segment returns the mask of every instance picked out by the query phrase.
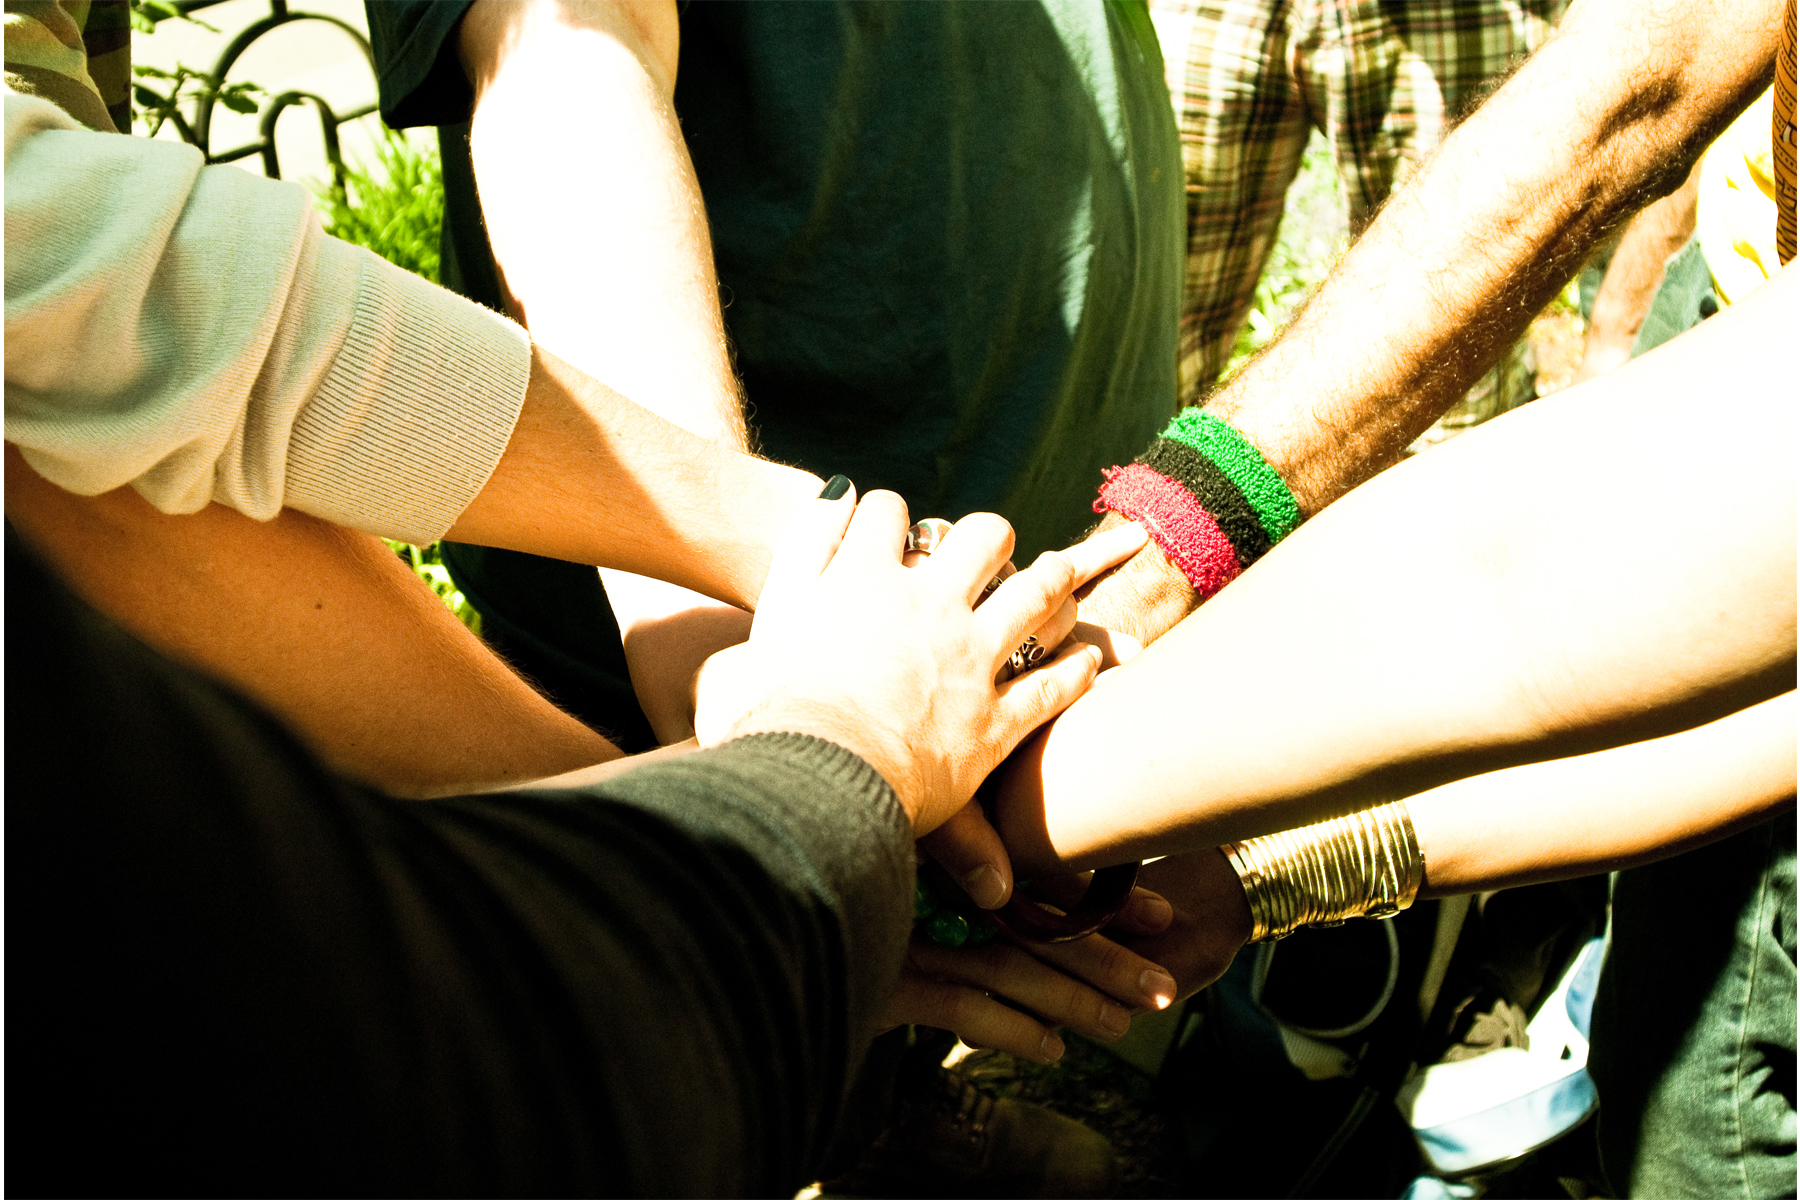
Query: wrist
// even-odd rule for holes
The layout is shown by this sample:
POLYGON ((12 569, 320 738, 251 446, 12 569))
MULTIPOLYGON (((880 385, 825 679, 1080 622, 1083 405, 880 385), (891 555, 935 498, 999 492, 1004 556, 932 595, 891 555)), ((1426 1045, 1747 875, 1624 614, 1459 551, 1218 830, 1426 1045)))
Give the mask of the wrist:
POLYGON ((1181 412, 1136 462, 1108 470, 1094 509, 1138 521, 1147 530, 1166 568, 1178 570, 1192 592, 1193 602, 1203 602, 1233 580, 1301 523, 1300 507, 1283 478, 1233 425, 1206 411, 1192 407, 1181 412))
POLYGON ((919 827, 924 808, 924 790, 903 738, 866 718, 866 714, 845 711, 839 703, 789 692, 772 696, 750 710, 730 726, 720 741, 764 733, 797 733, 833 743, 858 756, 887 781, 916 837, 930 831, 919 827))
POLYGON ((1256 922, 1241 878, 1234 867, 1227 847, 1220 847, 1215 851, 1224 865, 1224 871, 1238 882, 1237 889, 1224 888, 1225 895, 1220 904, 1220 911, 1216 915, 1234 944, 1241 946, 1255 940, 1256 922))
MULTIPOLYGON (((1108 656, 1122 662, 1131 656, 1124 649, 1140 649, 1170 629, 1197 606, 1198 599, 1189 581, 1152 541, 1137 554, 1078 593, 1078 622, 1123 635, 1137 645, 1126 648, 1102 646, 1115 652, 1108 656)), ((1128 522, 1131 518, 1109 511, 1095 531, 1100 533, 1128 522)), ((1083 638, 1079 626, 1075 636, 1099 644, 1097 639, 1083 638)))
POLYGON ((1411 906, 1424 882, 1425 862, 1406 806, 1402 800, 1304 827, 1220 847, 1242 885, 1251 925, 1250 941, 1274 941, 1305 927, 1335 925, 1355 917, 1388 918, 1411 906))

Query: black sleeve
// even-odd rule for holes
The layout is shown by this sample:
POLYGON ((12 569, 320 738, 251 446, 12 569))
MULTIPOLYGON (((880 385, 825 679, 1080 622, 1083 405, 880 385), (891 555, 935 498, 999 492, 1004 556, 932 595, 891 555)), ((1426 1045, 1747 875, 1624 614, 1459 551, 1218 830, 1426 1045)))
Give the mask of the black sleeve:
POLYGON ((7 565, 8 1190, 18 1194, 790 1194, 810 1180, 828 1146, 838 1108, 898 970, 908 926, 911 853, 905 821, 887 786, 863 760, 830 743, 791 734, 748 738, 591 789, 405 803, 337 779, 255 706, 159 657, 79 603, 8 534, 7 565))
POLYGON ((392 128, 462 123, 468 120, 473 102, 473 90, 461 66, 456 39, 457 25, 473 0, 366 0, 365 7, 377 77, 380 114, 392 128))

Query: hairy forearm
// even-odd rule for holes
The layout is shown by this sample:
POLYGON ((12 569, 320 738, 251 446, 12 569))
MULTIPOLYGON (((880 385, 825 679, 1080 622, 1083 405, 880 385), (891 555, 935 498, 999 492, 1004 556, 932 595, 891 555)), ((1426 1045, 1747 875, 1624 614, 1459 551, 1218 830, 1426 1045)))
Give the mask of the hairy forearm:
POLYGON ((270 708, 337 769, 403 795, 477 789, 539 777, 618 757, 617 747, 543 699, 469 633, 380 541, 290 510, 262 523, 215 504, 193 515, 162 515, 129 488, 87 498, 64 491, 37 476, 10 445, 6 454, 7 517, 82 597, 152 646, 237 688, 270 708))
MULTIPOLYGON (((1710 140, 1770 82, 1782 7, 1774 0, 1629 5, 1583 0, 1571 7, 1556 35, 1455 132, 1395 195, 1281 338, 1206 403, 1208 410, 1234 424, 1284 478, 1304 515, 1310 516, 1389 465, 1505 351, 1607 233, 1647 202, 1678 187, 1710 140)), ((1132 568, 1102 582, 1084 606, 1084 617, 1150 640, 1165 630, 1170 604, 1148 589, 1180 590, 1183 578, 1153 545, 1132 568)))
POLYGON ((1006 778, 999 826, 1022 871, 1186 850, 1271 831, 1477 773, 1659 736, 1714 719, 1793 688, 1794 644, 1793 411, 1764 377, 1770 353, 1793 320, 1800 277, 1789 270, 1719 317, 1605 377, 1526 407, 1398 467, 1334 505, 1131 663, 1107 675, 1017 762, 1006 778), (1695 496, 1726 498, 1724 512, 1695 496))
POLYGON ((1237 425, 1284 475, 1305 514, 1312 514, 1390 463, 1513 342, 1607 232, 1647 202, 1678 187, 1710 140, 1770 82, 1781 5, 1725 0, 1622 6, 1602 0, 1584 0, 1571 7, 1556 35, 1459 128, 1392 199, 1280 341, 1208 404, 1214 412, 1237 425))
MULTIPOLYGON (((476 3, 461 25, 459 49, 478 94, 470 144, 488 233, 514 315, 529 328, 535 341, 673 424, 738 450, 748 444, 740 398, 728 356, 704 205, 672 104, 680 37, 673 3, 504 3, 476 3)), ((691 679, 708 654, 747 636, 748 617, 693 593, 611 571, 603 573, 607 596, 620 626, 635 688, 660 741, 691 735, 691 679)))
POLYGON ((486 229, 514 314, 530 331, 535 342, 682 428, 744 447, 740 402, 729 362, 705 210, 672 104, 677 49, 674 5, 482 0, 464 17, 458 48, 477 92, 470 145, 486 229))

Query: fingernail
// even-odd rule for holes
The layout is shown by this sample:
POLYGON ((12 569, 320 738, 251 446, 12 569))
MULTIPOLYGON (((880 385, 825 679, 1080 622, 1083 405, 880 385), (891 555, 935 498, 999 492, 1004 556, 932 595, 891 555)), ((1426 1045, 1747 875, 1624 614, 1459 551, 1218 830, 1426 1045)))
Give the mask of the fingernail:
POLYGON ((962 882, 966 893, 983 909, 996 909, 1005 901, 1005 884, 999 872, 991 865, 983 864, 965 876, 962 882))
POLYGON ((1160 1010, 1166 1009, 1172 1003, 1176 993, 1176 984, 1172 977, 1160 970, 1149 969, 1144 971, 1140 977, 1140 988, 1155 1009, 1160 1010))
POLYGON ((1137 901, 1141 906, 1139 916, 1146 924, 1159 924, 1165 927, 1172 922, 1173 914, 1172 907, 1167 900, 1160 897, 1150 896, 1137 901))
POLYGON ((850 490, 851 482, 846 475, 841 474, 835 474, 827 481, 819 495, 820 499, 831 501, 841 498, 850 490))
POLYGON ((1050 1063, 1059 1060, 1062 1056, 1065 1048, 1061 1039, 1054 1034, 1046 1034, 1040 1045, 1041 1062, 1050 1063))
POLYGON ((1122 1036, 1129 1031, 1131 1020, 1130 1013, 1122 1007, 1106 1002, 1101 1008, 1100 1025, 1115 1036, 1122 1036))

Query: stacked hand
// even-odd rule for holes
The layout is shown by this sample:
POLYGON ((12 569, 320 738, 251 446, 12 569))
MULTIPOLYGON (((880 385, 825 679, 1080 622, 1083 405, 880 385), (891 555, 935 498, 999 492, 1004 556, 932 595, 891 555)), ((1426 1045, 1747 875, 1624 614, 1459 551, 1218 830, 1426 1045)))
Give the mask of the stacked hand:
MULTIPOLYGON (((942 947, 915 936, 886 1020, 894 1024, 916 1023, 952 1030, 970 1046, 998 1048, 1035 1061, 1053 1062, 1064 1050, 1055 1030, 1063 1026, 1092 1039, 1109 1042, 1126 1033, 1132 1013, 1166 1008, 1176 996, 1178 982, 1154 961, 1107 937, 1096 935, 1060 944, 992 942, 984 946, 942 947)), ((1150 937, 1167 927, 1171 916, 1168 904, 1150 892, 1139 892, 1109 928, 1109 933, 1150 937)))
POLYGON ((1074 701, 1093 681, 1101 660, 1098 650, 1075 643, 1035 671, 1001 682, 1002 667, 1027 635, 1053 646, 1062 643, 1075 623, 1074 590, 1143 544, 1135 531, 1045 555, 1012 576, 976 608, 986 586, 1008 560, 1014 542, 1010 525, 988 513, 961 519, 927 559, 910 569, 901 562, 909 518, 903 500, 880 490, 856 502, 854 496, 810 502, 794 519, 775 553, 748 642, 712 656, 700 676, 695 727, 701 746, 755 731, 797 731, 824 737, 857 752, 888 779, 919 836, 931 832, 966 804, 983 778, 1030 732, 1074 701))
MULTIPOLYGON (((1073 591, 1144 545, 1142 531, 1133 524, 1039 559, 981 600, 989 580, 1007 570, 1014 537, 1003 520, 983 513, 960 520, 928 556, 903 555, 909 515, 897 495, 877 491, 863 499, 815 500, 797 515, 776 552, 748 642, 712 656, 699 677, 695 726, 702 746, 756 731, 798 731, 832 740, 860 754, 888 779, 915 829, 943 862, 980 867, 971 889, 978 903, 994 908, 1011 888, 1004 850, 970 798, 983 778, 1033 730, 1068 706, 1092 684, 1103 656, 1093 647, 1073 642, 1042 667, 1005 680, 1003 666, 1027 635, 1050 647, 1062 644, 1076 624, 1073 591)), ((1059 945, 996 944, 952 949, 914 940, 888 1019, 952 1029, 968 1042, 1047 1062, 1063 1053, 1056 1026, 1108 1041, 1124 1033, 1132 1012, 1167 1007, 1180 987, 1175 977, 1123 942, 1158 938, 1171 923, 1170 904, 1141 890, 1111 926, 1118 940, 1095 936, 1059 945)))

